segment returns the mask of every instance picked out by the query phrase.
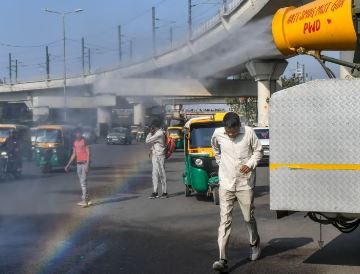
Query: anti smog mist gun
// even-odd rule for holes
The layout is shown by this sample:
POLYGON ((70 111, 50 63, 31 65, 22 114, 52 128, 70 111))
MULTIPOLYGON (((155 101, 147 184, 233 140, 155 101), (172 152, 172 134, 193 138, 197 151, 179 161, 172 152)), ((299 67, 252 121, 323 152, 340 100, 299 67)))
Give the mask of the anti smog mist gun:
MULTIPOLYGON (((271 140, 270 175, 270 209, 276 211, 279 218, 295 212, 303 212, 313 221, 320 223, 320 235, 319 246, 323 245, 321 225, 331 224, 344 233, 350 233, 360 226, 360 163, 359 159, 360 149, 357 145, 360 132, 360 102, 359 97, 360 79, 352 80, 316 80, 276 92, 271 98, 270 118, 271 122, 270 132, 271 140)), ((330 78, 335 78, 334 74, 324 63, 332 62, 352 69, 352 73, 360 70, 360 0, 318 0, 299 7, 287 7, 279 9, 273 17, 272 26, 273 40, 278 50, 286 57, 301 54, 311 55, 318 60, 330 78), (348 62, 320 54, 324 51, 354 51, 354 61, 348 62)))
POLYGON ((335 78, 334 74, 330 69, 325 66, 324 62, 332 62, 352 69, 352 74, 355 70, 360 71, 360 0, 318 0, 300 7, 286 7, 278 10, 273 17, 272 26, 272 33, 275 44, 279 51, 285 56, 289 56, 299 54, 305 54, 310 55, 318 60, 330 78, 335 78), (355 51, 353 63, 326 56, 320 53, 325 50, 332 51, 355 51))

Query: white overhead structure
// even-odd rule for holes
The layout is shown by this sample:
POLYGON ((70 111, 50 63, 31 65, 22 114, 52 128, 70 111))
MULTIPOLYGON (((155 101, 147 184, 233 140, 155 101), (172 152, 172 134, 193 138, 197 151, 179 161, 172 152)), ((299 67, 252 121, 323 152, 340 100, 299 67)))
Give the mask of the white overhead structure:
MULTIPOLYGON (((272 40, 271 27, 271 17, 277 9, 284 6, 303 4, 305 1, 295 0, 280 1, 260 0, 244 0, 242 1, 235 1, 229 13, 224 13, 222 17, 214 21, 190 41, 171 50, 158 55, 156 57, 133 64, 125 64, 120 68, 116 68, 96 74, 67 79, 67 86, 71 87, 95 84, 99 82, 103 90, 94 92, 102 92, 107 93, 107 88, 112 89, 112 79, 126 79, 130 78, 137 79, 145 85, 157 84, 157 82, 144 82, 146 78, 159 79, 183 79, 225 78, 245 70, 245 63, 254 59, 266 59, 283 58, 276 48, 272 40), (106 86, 107 79, 110 84, 106 86)), ((0 86, 0 92, 43 90, 61 88, 63 84, 62 78, 49 81, 42 81, 0 86)), ((177 95, 169 89, 167 96, 177 95)))
POLYGON ((288 63, 284 60, 254 60, 247 63, 246 66, 249 72, 254 78, 257 83, 258 87, 258 126, 269 126, 269 104, 270 98, 272 93, 276 92, 277 83, 276 82, 285 70, 288 63))
MULTIPOLYGON (((224 81, 227 77, 246 71, 245 64, 252 60, 271 60, 284 58, 276 48, 272 40, 271 25, 272 15, 280 8, 285 6, 303 4, 305 1, 295 0, 276 1, 264 0, 229 0, 227 9, 204 24, 201 30, 195 30, 191 40, 169 51, 161 53, 149 59, 130 64, 124 64, 120 67, 95 74, 67 79, 67 88, 69 95, 69 104, 77 104, 75 99, 73 103, 71 97, 74 92, 83 92, 89 95, 105 95, 141 97, 147 96, 154 97, 226 97, 259 95, 259 107, 263 109, 267 104, 267 99, 271 90, 269 83, 259 80, 257 86, 250 80, 234 82, 230 81, 224 81)), ((51 80, 0 86, 0 99, 20 95, 21 99, 37 96, 41 97, 40 93, 44 92, 46 96, 52 96, 56 93, 62 93, 63 79, 53 79, 51 80)), ((261 123, 267 124, 266 111, 259 111, 261 123)), ((83 99, 88 101, 88 106, 92 105, 91 99, 83 99)), ((137 113, 144 113, 139 105, 137 113)), ((104 107, 95 103, 93 107, 100 108, 104 107)), ((144 115, 135 115, 139 118, 144 115)))

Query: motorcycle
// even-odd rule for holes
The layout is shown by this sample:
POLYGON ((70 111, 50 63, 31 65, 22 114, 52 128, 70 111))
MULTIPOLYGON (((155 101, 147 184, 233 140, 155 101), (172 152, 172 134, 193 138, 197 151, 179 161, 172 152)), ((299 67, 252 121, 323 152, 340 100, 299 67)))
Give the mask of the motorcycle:
POLYGON ((8 152, 4 150, 0 152, 0 179, 5 179, 10 175, 14 177, 15 179, 19 179, 21 177, 22 169, 21 160, 20 160, 12 154, 8 153, 8 152))

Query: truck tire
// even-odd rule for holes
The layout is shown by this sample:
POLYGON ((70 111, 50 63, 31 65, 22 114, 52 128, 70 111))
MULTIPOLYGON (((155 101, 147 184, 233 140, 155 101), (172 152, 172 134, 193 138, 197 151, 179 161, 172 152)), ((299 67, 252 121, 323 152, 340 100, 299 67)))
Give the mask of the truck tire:
POLYGON ((214 187, 212 190, 213 201, 215 205, 219 205, 219 189, 218 187, 214 187))

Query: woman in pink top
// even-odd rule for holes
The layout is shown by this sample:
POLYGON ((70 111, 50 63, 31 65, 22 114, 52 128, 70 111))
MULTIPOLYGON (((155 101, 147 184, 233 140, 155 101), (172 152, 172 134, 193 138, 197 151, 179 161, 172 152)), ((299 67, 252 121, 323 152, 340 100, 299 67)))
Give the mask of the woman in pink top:
POLYGON ((82 135, 82 131, 78 128, 75 132, 75 136, 76 138, 73 145, 73 152, 69 161, 65 168, 65 171, 68 172, 70 164, 76 159, 77 163, 77 173, 79 178, 82 191, 82 201, 78 203, 79 206, 86 207, 91 204, 88 193, 87 188, 87 176, 89 167, 90 151, 85 139, 82 135))

